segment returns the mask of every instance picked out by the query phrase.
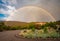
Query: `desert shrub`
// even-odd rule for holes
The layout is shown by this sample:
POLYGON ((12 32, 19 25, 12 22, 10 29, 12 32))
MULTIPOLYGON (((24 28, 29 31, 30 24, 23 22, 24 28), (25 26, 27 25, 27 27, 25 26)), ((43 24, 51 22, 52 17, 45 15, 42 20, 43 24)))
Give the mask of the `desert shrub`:
POLYGON ((47 37, 54 38, 59 38, 60 36, 60 34, 55 31, 53 31, 45 33, 43 29, 37 30, 35 28, 35 32, 30 29, 31 30, 27 30, 27 28, 25 31, 23 30, 18 34, 23 36, 21 37, 32 38, 49 38, 47 37))
POLYGON ((9 28, 5 25, 3 25, 2 28, 4 30, 8 30, 9 28))
POLYGON ((57 23, 55 24, 60 25, 60 20, 55 22, 57 23))
POLYGON ((0 26, 5 25, 4 22, 0 22, 0 26))
POLYGON ((19 30, 20 28, 20 26, 13 26, 15 27, 10 27, 10 30, 19 30))
POLYGON ((5 25, 4 25, 0 27, 0 30, 4 31, 5 30, 10 30, 10 27, 9 27, 5 25))
POLYGON ((39 24, 35 24, 35 29, 39 29, 37 30, 41 29, 41 25, 39 24))
POLYGON ((0 31, 3 31, 3 29, 4 28, 0 27, 0 31))
POLYGON ((29 28, 33 30, 34 32, 35 28, 35 24, 34 23, 30 23, 29 26, 29 28))
POLYGON ((35 24, 31 22, 30 24, 29 22, 29 28, 34 28, 35 26, 35 24))
POLYGON ((24 29, 28 29, 28 26, 22 26, 19 28, 24 29))
POLYGON ((55 22, 48 22, 50 23, 47 22, 46 24, 41 26, 42 30, 43 29, 46 27, 50 27, 55 29, 56 31, 57 27, 55 22))
POLYGON ((10 27, 5 25, 4 22, 0 22, 0 31, 9 30, 10 30, 10 27))
POLYGON ((57 32, 50 32, 52 33, 48 33, 49 37, 56 38, 60 37, 60 34, 57 32))
POLYGON ((6 24, 5 26, 4 22, 0 22, 0 31, 2 31, 6 29, 6 24))

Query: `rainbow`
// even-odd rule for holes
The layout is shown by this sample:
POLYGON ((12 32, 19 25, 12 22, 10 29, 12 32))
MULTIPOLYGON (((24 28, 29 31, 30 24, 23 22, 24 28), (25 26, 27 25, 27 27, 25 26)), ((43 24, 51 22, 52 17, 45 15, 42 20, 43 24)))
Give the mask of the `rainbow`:
MULTIPOLYGON (((14 12, 13 13, 15 13, 24 9, 25 8, 26 8, 30 7, 39 9, 46 13, 46 15, 50 15, 48 16, 50 17, 55 21, 57 20, 50 14, 52 13, 50 13, 46 10, 40 7, 36 6, 25 6, 23 7, 22 7, 18 9, 14 12)), ((12 14, 7 18, 8 21, 10 17, 14 15, 12 14)))

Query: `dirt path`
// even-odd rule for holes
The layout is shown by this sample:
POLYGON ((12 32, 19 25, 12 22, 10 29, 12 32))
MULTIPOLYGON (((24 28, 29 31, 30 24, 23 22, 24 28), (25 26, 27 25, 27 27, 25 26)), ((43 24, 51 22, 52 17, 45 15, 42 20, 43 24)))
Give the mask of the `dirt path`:
MULTIPOLYGON (((16 30, 12 31, 6 31, 0 32, 0 41, 47 41, 47 39, 36 39, 38 40, 34 39, 29 39, 23 38, 25 39, 17 37, 16 38, 16 34, 17 34, 21 31, 19 30, 16 30)), ((59 41, 60 39, 48 39, 48 41, 52 41, 50 40, 55 41, 59 41)))

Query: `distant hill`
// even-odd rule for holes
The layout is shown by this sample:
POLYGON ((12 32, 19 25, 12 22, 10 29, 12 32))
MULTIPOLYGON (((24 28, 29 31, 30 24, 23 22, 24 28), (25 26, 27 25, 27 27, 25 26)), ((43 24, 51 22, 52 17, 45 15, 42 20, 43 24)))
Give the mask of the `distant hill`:
POLYGON ((3 21, 5 25, 10 26, 23 26, 29 24, 25 22, 24 22, 12 21, 3 21))
MULTIPOLYGON (((29 23, 26 22, 19 22, 19 21, 2 21, 2 22, 4 22, 5 25, 7 25, 7 26, 25 26, 28 25, 29 23)), ((45 24, 46 22, 29 22, 34 24, 41 24, 41 25, 45 24)), ((0 21, 1 22, 1 21, 0 21)))

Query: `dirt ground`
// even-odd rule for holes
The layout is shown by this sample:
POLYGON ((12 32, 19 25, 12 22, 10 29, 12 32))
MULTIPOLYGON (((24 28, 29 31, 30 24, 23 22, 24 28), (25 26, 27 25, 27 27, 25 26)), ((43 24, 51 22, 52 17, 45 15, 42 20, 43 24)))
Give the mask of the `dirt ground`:
POLYGON ((60 41, 60 39, 58 38, 57 38, 52 39, 54 38, 49 39, 51 38, 45 39, 40 38, 38 39, 32 39, 22 38, 15 36, 21 31, 19 30, 16 30, 12 31, 6 31, 0 32, 0 41, 60 41))

